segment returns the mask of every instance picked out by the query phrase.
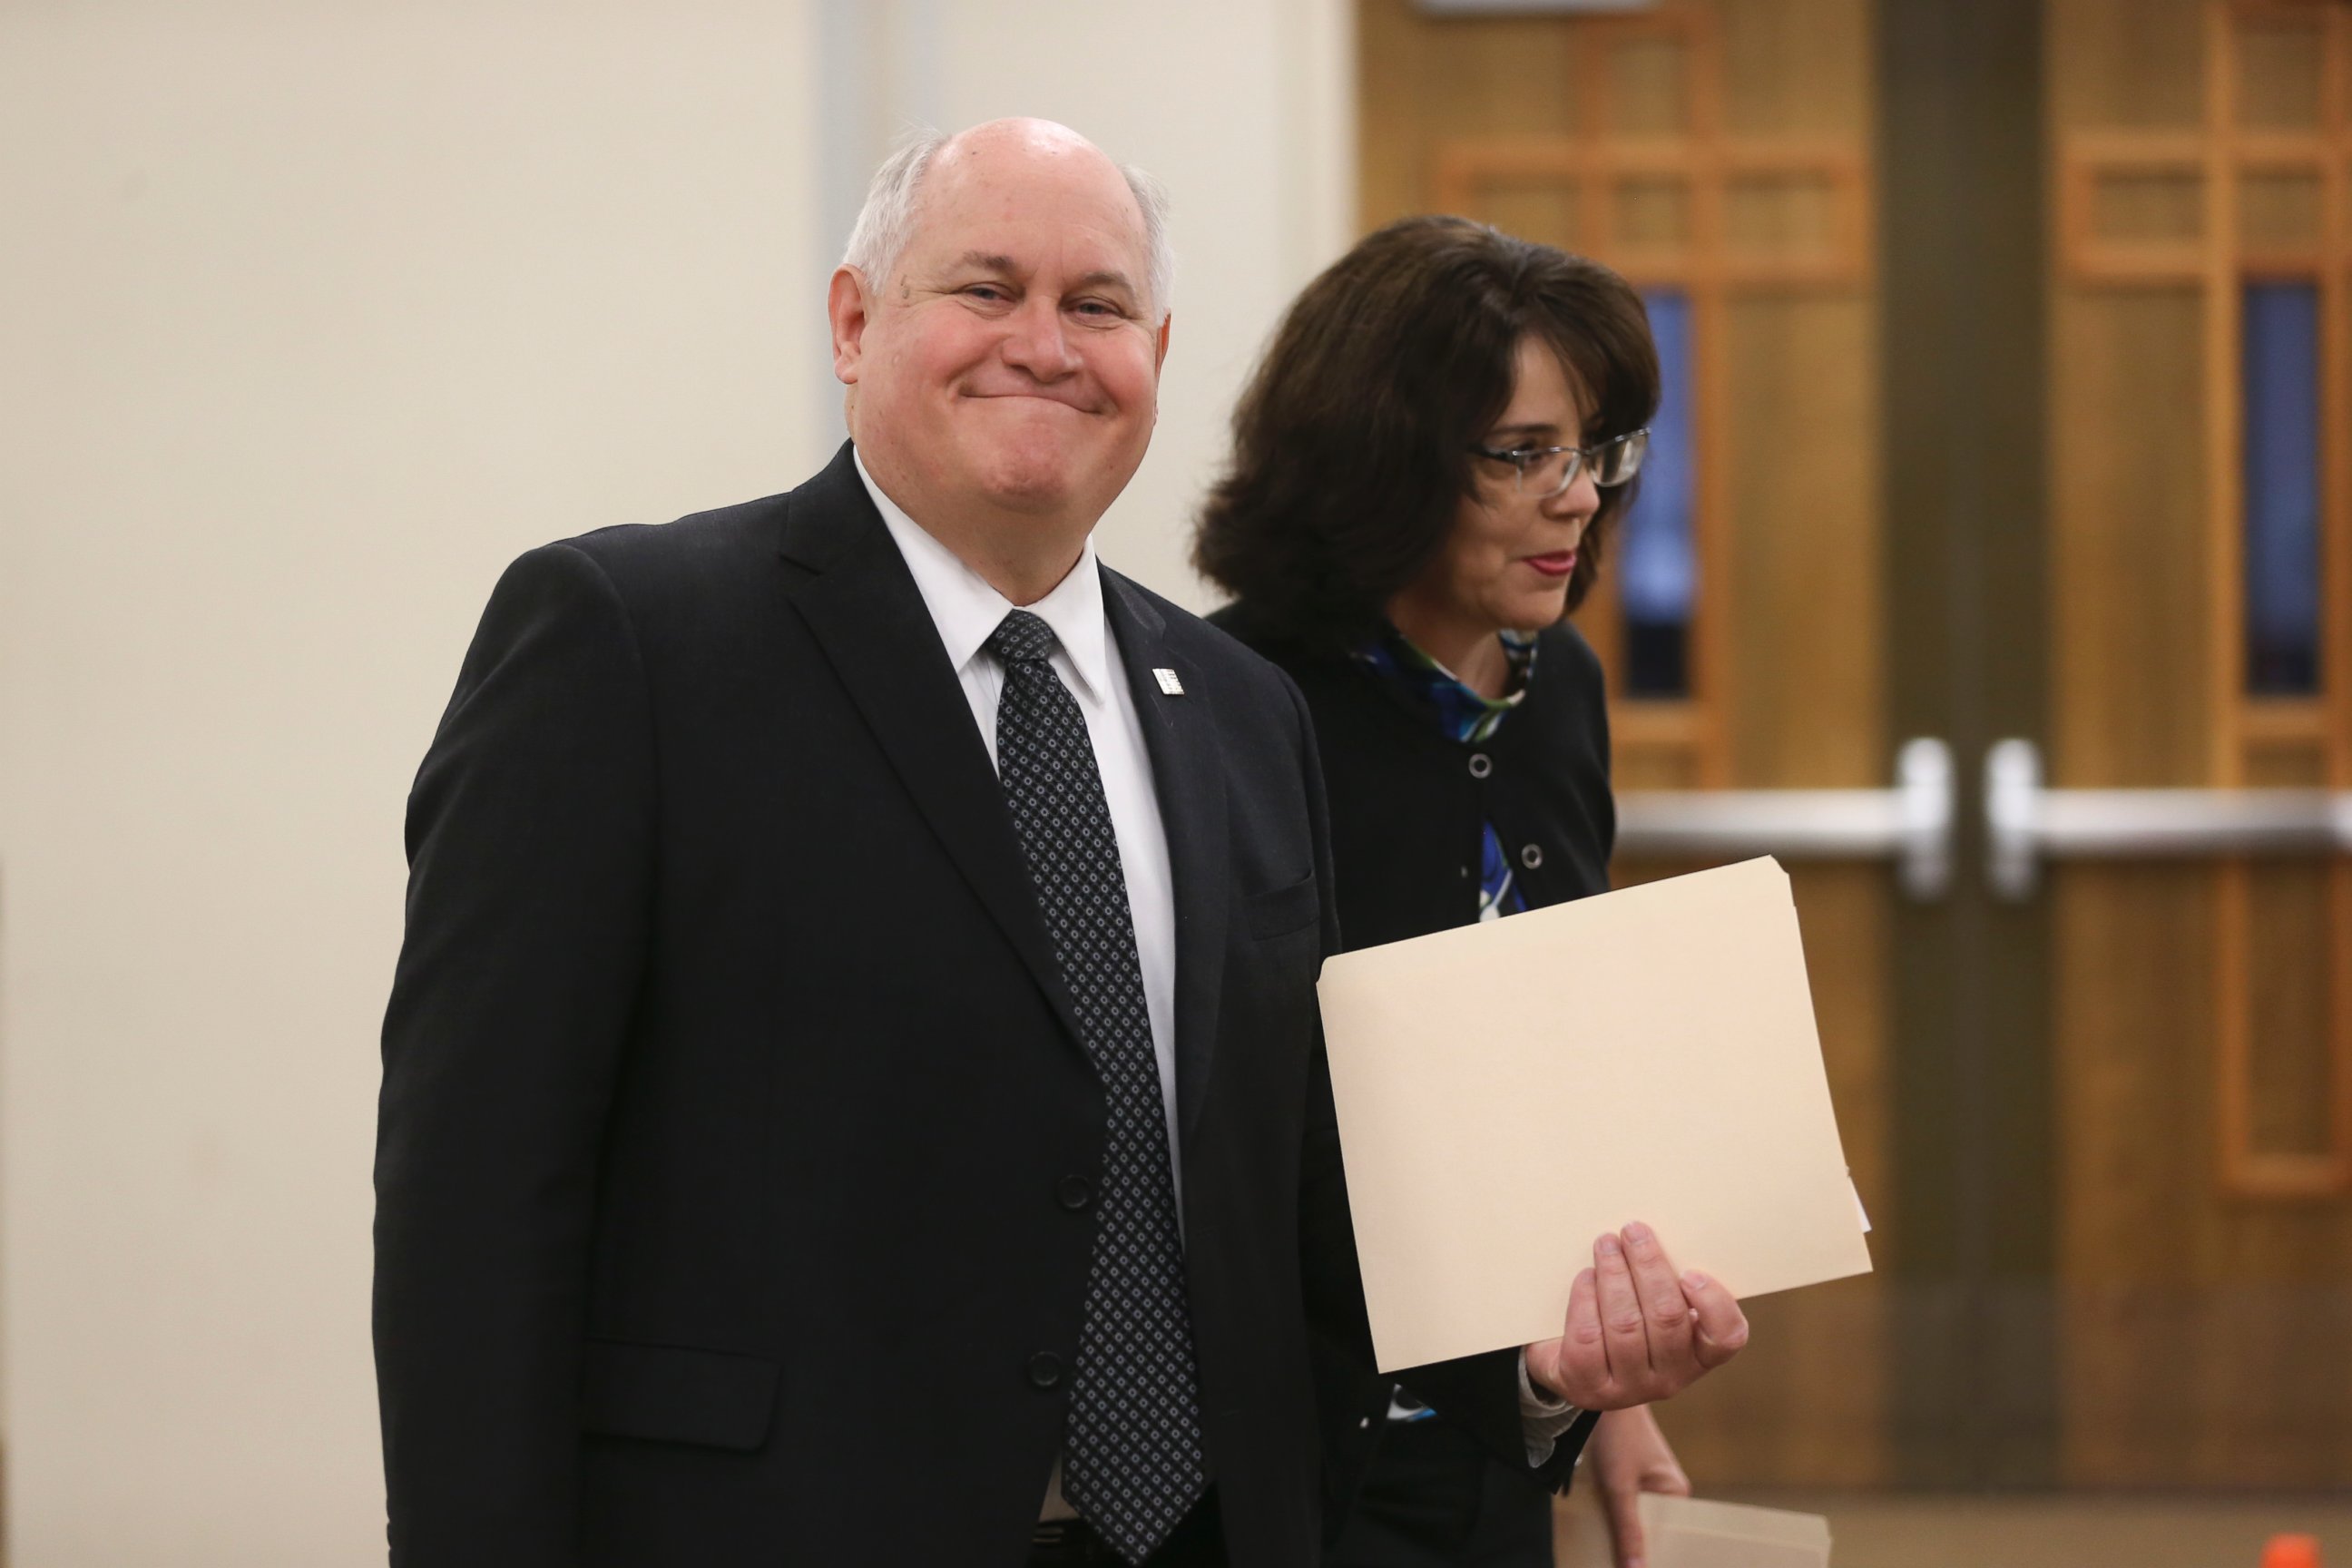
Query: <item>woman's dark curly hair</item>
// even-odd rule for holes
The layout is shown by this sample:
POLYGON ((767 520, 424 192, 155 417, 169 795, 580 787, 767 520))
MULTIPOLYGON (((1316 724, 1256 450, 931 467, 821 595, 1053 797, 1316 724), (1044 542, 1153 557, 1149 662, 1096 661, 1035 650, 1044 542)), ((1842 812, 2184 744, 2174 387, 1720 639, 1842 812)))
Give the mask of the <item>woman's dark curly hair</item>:
MULTIPOLYGON (((1233 415, 1233 462, 1202 507, 1192 555, 1196 568, 1276 626, 1308 642, 1344 647, 1379 626, 1388 603, 1438 552, 1474 482, 1470 447, 1483 439, 1513 395, 1518 342, 1532 332, 1554 347, 1593 406, 1580 443, 1598 443, 1646 426, 1660 397, 1658 362, 1641 297, 1616 273, 1594 262, 1455 216, 1417 216, 1396 221, 1368 237, 1309 284, 1288 311, 1233 415)), ((1608 489, 1580 546, 1566 604, 1572 610, 1591 588, 1611 523, 1630 500, 1630 485, 1608 489)))

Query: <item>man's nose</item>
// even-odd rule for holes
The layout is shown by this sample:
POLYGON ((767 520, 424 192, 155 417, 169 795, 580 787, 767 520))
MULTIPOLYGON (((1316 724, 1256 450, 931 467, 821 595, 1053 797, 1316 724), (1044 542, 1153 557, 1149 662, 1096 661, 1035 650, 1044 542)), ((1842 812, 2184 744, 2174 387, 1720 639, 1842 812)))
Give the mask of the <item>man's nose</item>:
POLYGON ((1025 371, 1039 380, 1051 381, 1075 373, 1080 362, 1072 348, 1057 302, 1034 296, 1011 315, 1001 352, 1007 363, 1025 371))

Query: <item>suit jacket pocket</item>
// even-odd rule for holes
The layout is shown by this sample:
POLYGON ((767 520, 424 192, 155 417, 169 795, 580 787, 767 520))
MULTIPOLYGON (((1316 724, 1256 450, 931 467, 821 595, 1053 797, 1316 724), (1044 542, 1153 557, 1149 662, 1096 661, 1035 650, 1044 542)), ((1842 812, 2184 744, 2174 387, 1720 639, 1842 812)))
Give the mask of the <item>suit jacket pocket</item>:
POLYGON ((772 1417, 780 1373, 779 1363, 763 1358, 729 1352, 607 1340, 591 1340, 585 1349, 581 1423, 585 1430, 605 1435, 700 1445, 744 1452, 758 1448, 765 1440, 772 1417))
POLYGON ((1312 873, 1292 884, 1247 896, 1244 900, 1245 928, 1253 938, 1263 939, 1283 934, 1317 921, 1320 913, 1320 900, 1317 880, 1312 873))

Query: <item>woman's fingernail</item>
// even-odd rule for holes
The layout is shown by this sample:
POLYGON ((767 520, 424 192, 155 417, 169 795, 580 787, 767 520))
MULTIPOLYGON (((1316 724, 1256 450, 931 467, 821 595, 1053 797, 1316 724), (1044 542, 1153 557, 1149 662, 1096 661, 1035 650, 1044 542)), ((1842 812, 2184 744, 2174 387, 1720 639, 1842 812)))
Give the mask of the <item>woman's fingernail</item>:
POLYGON ((1705 1289, 1708 1283, 1707 1277, 1695 1269, 1686 1272, 1683 1277, 1683 1283, 1688 1288, 1695 1290, 1705 1289))
POLYGON ((1622 1253, 1622 1245, 1617 1236, 1613 1233, 1608 1233, 1598 1238, 1595 1245, 1597 1253, 1603 1258, 1615 1258, 1622 1253))

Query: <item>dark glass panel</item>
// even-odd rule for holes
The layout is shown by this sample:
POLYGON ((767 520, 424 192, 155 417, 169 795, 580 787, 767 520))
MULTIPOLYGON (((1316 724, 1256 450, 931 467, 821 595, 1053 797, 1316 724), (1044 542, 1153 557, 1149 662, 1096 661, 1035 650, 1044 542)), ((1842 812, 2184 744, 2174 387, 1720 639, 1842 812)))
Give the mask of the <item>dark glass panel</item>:
POLYGON ((1633 504, 1621 522, 1617 565, 1624 636, 1622 653, 1625 695, 1644 698, 1677 698, 1690 695, 1690 629, 1697 598, 1693 534, 1695 490, 1690 416, 1692 312, 1685 294, 1663 289, 1644 295, 1661 365, 1663 394, 1633 504))
POLYGON ((2243 300, 2244 610, 2248 690, 2254 695, 2305 695, 2320 689, 2320 502, 2318 308, 2316 286, 2306 282, 2249 284, 2243 300))

